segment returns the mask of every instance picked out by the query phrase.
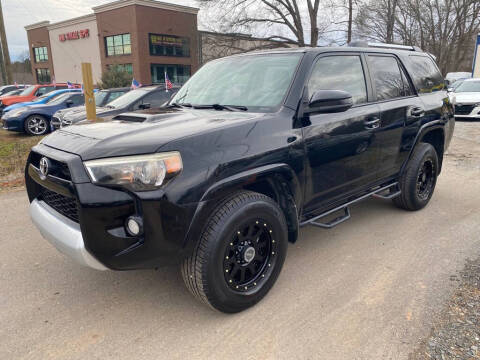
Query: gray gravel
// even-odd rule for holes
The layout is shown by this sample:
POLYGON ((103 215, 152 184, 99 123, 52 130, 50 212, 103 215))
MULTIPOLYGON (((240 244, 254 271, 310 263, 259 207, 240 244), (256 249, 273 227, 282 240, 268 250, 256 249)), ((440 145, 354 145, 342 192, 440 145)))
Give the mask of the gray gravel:
POLYGON ((411 357, 412 360, 437 359, 441 360, 450 359, 480 359, 480 258, 474 261, 468 260, 464 269, 458 276, 453 275, 450 280, 459 282, 459 286, 449 300, 443 312, 438 316, 433 327, 431 334, 421 345, 411 357))

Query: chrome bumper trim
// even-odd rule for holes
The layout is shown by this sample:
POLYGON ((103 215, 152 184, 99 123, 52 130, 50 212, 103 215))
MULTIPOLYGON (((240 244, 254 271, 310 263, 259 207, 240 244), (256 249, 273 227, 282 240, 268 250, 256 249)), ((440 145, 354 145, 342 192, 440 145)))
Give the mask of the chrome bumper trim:
POLYGON ((44 238, 48 241, 62 253, 72 258, 82 265, 98 270, 109 270, 90 254, 85 247, 79 224, 78 224, 62 215, 57 212, 43 201, 38 201, 36 198, 30 205, 30 215, 32 220, 44 238))

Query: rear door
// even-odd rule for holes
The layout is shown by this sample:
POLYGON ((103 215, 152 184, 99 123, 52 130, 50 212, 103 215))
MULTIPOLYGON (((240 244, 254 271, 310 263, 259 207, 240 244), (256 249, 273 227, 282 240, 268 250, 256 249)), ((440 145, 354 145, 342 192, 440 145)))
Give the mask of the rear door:
POLYGON ((353 97, 354 106, 345 112, 322 114, 310 114, 303 129, 303 136, 306 148, 308 166, 306 180, 304 213, 306 214, 366 187, 375 181, 378 164, 378 149, 375 142, 375 138, 378 131, 375 127, 380 115, 379 105, 368 102, 371 95, 371 88, 367 78, 367 70, 364 57, 359 53, 338 53, 321 55, 314 64, 306 86, 309 100, 313 93, 319 90, 341 90, 348 91, 353 97))
POLYGON ((376 139, 379 149, 378 168, 378 178, 382 179, 396 175, 399 171, 403 162, 404 158, 401 153, 402 149, 402 139, 407 122, 414 121, 422 116, 424 112, 423 104, 415 93, 403 67, 395 55, 387 54, 382 54, 374 53, 367 56, 375 99, 380 109, 381 114, 376 139))

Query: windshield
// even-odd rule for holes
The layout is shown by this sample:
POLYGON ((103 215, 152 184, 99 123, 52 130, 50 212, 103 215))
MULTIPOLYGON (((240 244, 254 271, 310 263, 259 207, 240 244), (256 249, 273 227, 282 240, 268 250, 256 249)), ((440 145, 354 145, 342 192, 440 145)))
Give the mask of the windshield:
POLYGON ((108 92, 104 91, 99 91, 97 92, 96 92, 94 96, 95 96, 95 103, 97 106, 103 103, 104 99, 108 96, 108 92))
POLYGON ((19 95, 22 96, 26 96, 32 94, 36 87, 34 85, 30 85, 32 86, 29 86, 22 91, 19 95))
POLYGON ((455 92, 459 93, 464 92, 480 92, 480 81, 464 81, 456 88, 455 92))
POLYGON ((50 105, 57 105, 61 103, 71 96, 73 94, 71 93, 62 93, 64 94, 60 94, 54 97, 47 102, 50 105))
POLYGON ((217 60, 208 63, 195 73, 172 99, 171 103, 198 105, 210 105, 214 104, 244 106, 249 110, 266 112, 271 111, 280 105, 286 94, 302 54, 296 53, 292 54, 275 54, 242 56, 217 60))
POLYGON ((128 106, 133 103, 147 93, 147 91, 142 89, 136 89, 131 91, 130 91, 121 96, 114 100, 108 103, 108 107, 118 108, 122 108, 128 106))

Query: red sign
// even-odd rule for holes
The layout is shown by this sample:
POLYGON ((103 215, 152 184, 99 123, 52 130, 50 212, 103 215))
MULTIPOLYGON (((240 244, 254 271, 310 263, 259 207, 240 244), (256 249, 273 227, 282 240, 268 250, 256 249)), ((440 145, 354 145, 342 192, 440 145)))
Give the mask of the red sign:
POLYGON ((82 38, 86 38, 89 37, 89 29, 83 29, 85 30, 74 31, 59 35, 59 40, 63 42, 63 41, 70 40, 74 40, 82 38))

